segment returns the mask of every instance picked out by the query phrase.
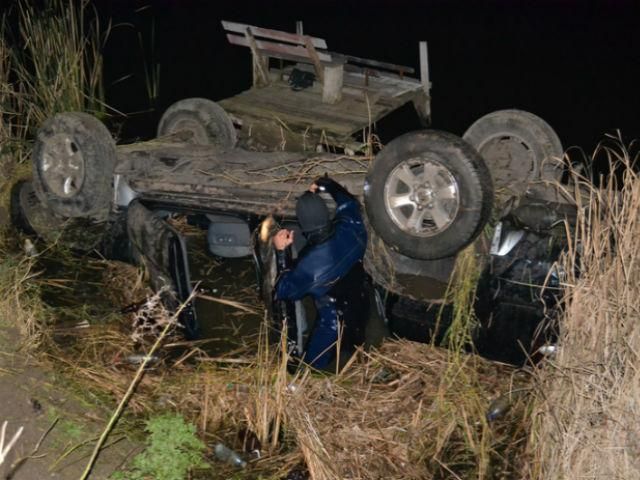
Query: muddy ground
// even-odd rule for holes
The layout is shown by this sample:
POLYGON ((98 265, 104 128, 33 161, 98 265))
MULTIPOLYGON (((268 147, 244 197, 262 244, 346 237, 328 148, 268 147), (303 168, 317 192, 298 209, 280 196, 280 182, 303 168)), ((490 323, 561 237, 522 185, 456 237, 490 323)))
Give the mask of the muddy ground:
MULTIPOLYGON (((2 479, 33 480, 50 478, 64 480, 77 480, 83 472, 96 439, 102 431, 110 413, 88 403, 88 399, 75 393, 68 381, 30 355, 20 349, 21 339, 17 329, 6 324, 11 319, 5 319, 0 329, 0 418, 8 421, 7 435, 11 437, 20 426, 24 427, 22 434, 0 469, 2 479)), ((116 431, 109 439, 110 446, 103 450, 91 478, 96 479, 106 479, 140 449, 121 432, 116 431)))

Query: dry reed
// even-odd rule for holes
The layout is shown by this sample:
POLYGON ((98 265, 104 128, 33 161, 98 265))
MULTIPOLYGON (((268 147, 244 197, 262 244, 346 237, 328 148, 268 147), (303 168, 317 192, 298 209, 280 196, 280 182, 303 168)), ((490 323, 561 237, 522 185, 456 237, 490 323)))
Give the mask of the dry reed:
MULTIPOLYGON (((462 477, 486 478, 515 471, 513 463, 504 460, 517 455, 525 431, 520 431, 513 436, 513 430, 508 427, 493 429, 486 423, 485 414, 491 398, 498 392, 504 392, 525 381, 508 368, 468 355, 458 364, 452 363, 449 352, 427 345, 403 341, 386 342, 381 350, 364 355, 364 361, 356 363, 335 378, 311 378, 297 389, 287 413, 313 479, 372 478, 405 479, 462 477)), ((518 415, 514 414, 505 424, 519 423, 518 415)))
POLYGON ((19 22, 17 43, 22 47, 13 51, 13 69, 16 81, 14 87, 21 119, 15 126, 31 134, 52 114, 67 111, 89 111, 97 114, 104 110, 102 88, 102 62, 100 47, 102 40, 98 22, 95 18, 87 0, 75 0, 68 2, 57 0, 46 1, 43 8, 38 8, 30 2, 21 1, 18 8, 19 22))
POLYGON ((16 253, 5 247, 0 249, 0 256, 4 259, 0 264, 0 316, 3 324, 17 327, 24 341, 24 346, 32 349, 42 344, 48 335, 47 329, 43 327, 49 322, 50 316, 40 297, 40 288, 34 280, 39 274, 34 269, 34 260, 16 253))
POLYGON ((568 288, 563 314, 560 320, 559 354, 538 372, 540 389, 536 403, 535 421, 529 447, 533 459, 528 474, 533 479, 567 479, 590 478, 625 479, 640 478, 640 409, 639 398, 640 332, 636 323, 640 315, 640 279, 638 239, 640 235, 640 183, 636 161, 625 148, 620 138, 611 137, 596 149, 593 158, 604 155, 608 158, 610 174, 602 179, 597 188, 572 169, 572 183, 584 193, 576 196, 578 211, 577 225, 568 251, 562 262, 568 288))

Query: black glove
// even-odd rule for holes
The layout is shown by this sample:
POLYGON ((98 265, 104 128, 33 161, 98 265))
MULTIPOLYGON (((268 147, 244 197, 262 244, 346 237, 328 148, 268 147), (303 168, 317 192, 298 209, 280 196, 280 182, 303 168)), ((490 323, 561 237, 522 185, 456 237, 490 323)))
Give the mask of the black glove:
POLYGON ((347 189, 337 182, 332 179, 325 172, 325 175, 318 178, 314 182, 318 187, 318 192, 326 192, 335 198, 336 194, 343 194, 351 198, 355 198, 348 191, 347 189))

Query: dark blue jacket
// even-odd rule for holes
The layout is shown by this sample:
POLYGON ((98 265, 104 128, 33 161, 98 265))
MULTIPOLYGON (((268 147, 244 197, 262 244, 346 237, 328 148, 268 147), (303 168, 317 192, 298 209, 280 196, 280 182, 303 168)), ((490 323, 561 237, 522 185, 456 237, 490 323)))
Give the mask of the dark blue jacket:
POLYGON ((329 293, 339 280, 346 276, 357 263, 362 261, 366 249, 367 235, 361 214, 359 202, 349 194, 340 190, 329 190, 337 205, 334 221, 334 231, 330 238, 319 244, 306 248, 292 269, 283 271, 275 286, 275 300, 299 300, 308 295, 313 298, 318 314, 314 331, 309 340, 304 356, 306 361, 317 368, 322 368, 331 361, 333 354, 330 347, 338 339, 338 310, 335 299, 329 293))

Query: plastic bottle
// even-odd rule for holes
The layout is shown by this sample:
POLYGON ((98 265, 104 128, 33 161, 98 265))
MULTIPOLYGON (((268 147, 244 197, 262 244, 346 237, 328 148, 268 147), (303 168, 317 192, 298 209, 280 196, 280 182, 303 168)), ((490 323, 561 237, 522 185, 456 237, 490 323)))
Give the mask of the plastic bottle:
POLYGON ((501 417, 510 409, 512 400, 511 395, 507 394, 499 397, 493 401, 492 401, 486 414, 486 417, 489 422, 491 422, 501 417))
POLYGON ((247 463, 238 453, 221 443, 215 444, 214 452, 217 458, 222 461, 226 462, 236 467, 241 468, 246 468, 247 463))
POLYGON ((510 410, 512 406, 528 389, 516 389, 504 394, 492 401, 486 413, 486 419, 491 422, 505 415, 510 410))

